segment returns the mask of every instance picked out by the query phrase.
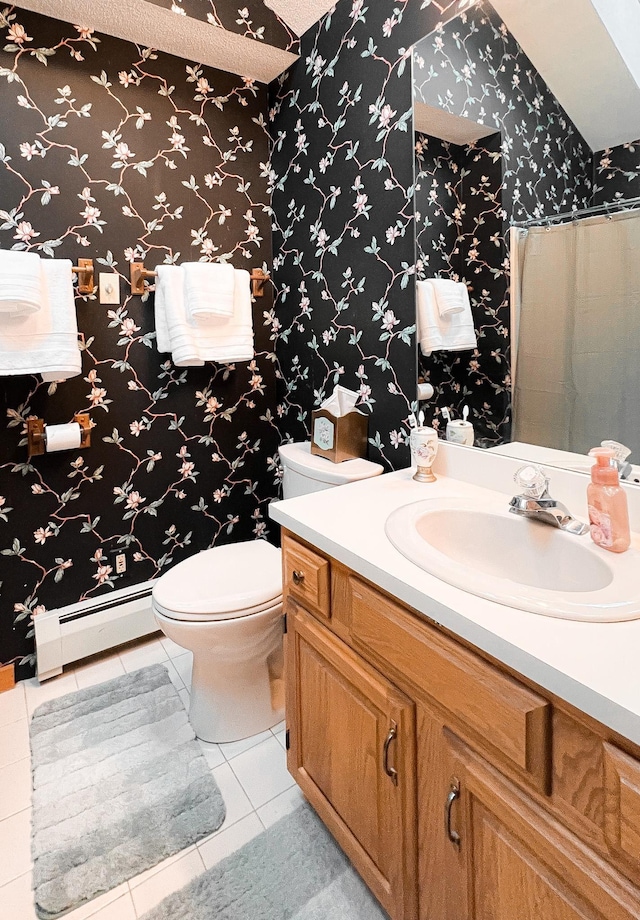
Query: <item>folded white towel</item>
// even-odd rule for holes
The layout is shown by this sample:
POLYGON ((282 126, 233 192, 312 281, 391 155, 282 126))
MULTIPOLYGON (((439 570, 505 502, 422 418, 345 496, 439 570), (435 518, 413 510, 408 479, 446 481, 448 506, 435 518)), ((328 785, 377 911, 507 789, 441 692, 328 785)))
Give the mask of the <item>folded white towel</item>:
POLYGON ((41 308, 43 299, 41 280, 40 257, 34 253, 0 250, 0 321, 8 316, 18 317, 25 316, 38 312, 41 308))
POLYGON ((188 318, 182 292, 184 287, 180 285, 175 272, 182 274, 182 268, 174 267, 174 272, 163 273, 169 279, 164 295, 164 307, 173 363, 179 366, 197 366, 209 361, 224 363, 252 360, 254 356, 250 274, 244 270, 236 271, 234 277, 234 312, 231 318, 216 317, 205 323, 196 322, 188 318))
MULTIPOLYGON (((160 318, 160 326, 156 325, 156 331, 159 351, 171 351, 173 364, 183 367, 194 366, 203 366, 204 360, 199 356, 195 333, 196 329, 195 324, 190 324, 186 318, 184 292, 184 270, 177 266, 159 266, 158 284, 156 288, 156 309, 158 304, 158 295, 160 295, 160 307, 163 308, 164 322, 160 318)), ((156 312, 156 323, 158 323, 158 312, 156 312)))
POLYGON ((430 281, 417 281, 417 332, 420 349, 426 357, 436 350, 459 351, 476 349, 477 342, 470 305, 464 311, 443 317, 439 315, 434 287, 430 281))
POLYGON ((82 369, 72 278, 72 263, 68 260, 46 260, 41 260, 41 274, 42 308, 36 313, 22 317, 11 317, 0 324, 0 376, 40 373, 44 381, 48 382, 66 379, 80 374, 82 369))
POLYGON ((187 318, 191 321, 209 322, 219 317, 232 317, 234 309, 234 270, 231 265, 220 263, 183 263, 185 282, 185 298, 187 318))
POLYGON ((466 284, 446 279, 434 278, 429 280, 434 289, 439 316, 443 318, 463 312, 465 309, 470 308, 468 292, 466 284))
POLYGON ((154 300, 154 314, 156 333, 156 341, 158 352, 163 353, 171 352, 171 343, 166 312, 166 298, 172 295, 182 298, 183 294, 183 272, 179 267, 171 265, 158 265, 155 269, 157 277, 154 300))

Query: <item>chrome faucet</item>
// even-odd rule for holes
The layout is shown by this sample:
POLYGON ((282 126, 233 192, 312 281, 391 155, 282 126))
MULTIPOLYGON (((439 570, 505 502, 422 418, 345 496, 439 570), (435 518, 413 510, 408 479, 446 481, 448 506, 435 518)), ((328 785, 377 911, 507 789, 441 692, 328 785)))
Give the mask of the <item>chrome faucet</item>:
POLYGON ((612 440, 603 440, 600 446, 614 450, 615 456, 612 464, 616 466, 620 480, 625 480, 630 476, 633 471, 632 465, 627 459, 631 453, 631 449, 616 441, 612 440))
POLYGON ((514 476, 514 480, 521 489, 522 493, 513 497, 509 504, 511 513, 525 516, 542 522, 576 535, 583 535, 589 531, 589 527, 572 516, 564 505, 551 497, 548 491, 549 479, 541 468, 535 465, 525 465, 519 469, 514 476))

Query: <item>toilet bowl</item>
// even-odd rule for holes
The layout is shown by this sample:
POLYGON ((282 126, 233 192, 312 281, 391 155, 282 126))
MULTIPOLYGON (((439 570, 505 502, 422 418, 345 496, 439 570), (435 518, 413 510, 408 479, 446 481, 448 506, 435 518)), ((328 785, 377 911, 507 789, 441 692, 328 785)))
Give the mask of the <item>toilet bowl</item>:
MULTIPOLYGON (((280 722, 284 715, 284 698, 282 644, 282 578, 280 550, 263 540, 227 544, 200 552, 178 564, 159 578, 153 587, 152 606, 158 627, 177 644, 194 653, 189 716, 196 735, 203 740, 218 743, 236 741, 264 731, 280 722)), ((279 449, 284 471, 283 487, 284 497, 289 498, 377 475, 383 471, 380 465, 361 459, 336 464, 310 453, 310 443, 303 442, 284 445, 279 449)))
POLYGON ((194 652, 189 716, 195 733, 202 740, 220 743, 239 740, 272 727, 282 720, 284 713, 282 677, 282 636, 281 555, 279 550, 264 541, 252 541, 225 545, 196 554, 168 571, 154 586, 152 602, 156 622, 165 635, 184 648, 194 652))

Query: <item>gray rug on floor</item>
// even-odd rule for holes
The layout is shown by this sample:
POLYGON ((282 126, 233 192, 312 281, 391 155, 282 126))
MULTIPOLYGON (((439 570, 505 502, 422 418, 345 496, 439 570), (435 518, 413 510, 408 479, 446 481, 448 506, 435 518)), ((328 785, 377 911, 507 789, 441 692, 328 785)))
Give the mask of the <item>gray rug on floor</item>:
POLYGON ((193 731, 181 700, 164 666, 158 664, 46 703, 36 709, 31 724, 33 787, 32 849, 36 911, 40 918, 55 918, 113 888, 216 830, 224 820, 226 807, 193 731))
POLYGON ((384 920, 387 916, 356 873, 329 833, 309 805, 303 805, 237 851, 172 895, 166 898, 153 910, 144 916, 143 920, 384 920))

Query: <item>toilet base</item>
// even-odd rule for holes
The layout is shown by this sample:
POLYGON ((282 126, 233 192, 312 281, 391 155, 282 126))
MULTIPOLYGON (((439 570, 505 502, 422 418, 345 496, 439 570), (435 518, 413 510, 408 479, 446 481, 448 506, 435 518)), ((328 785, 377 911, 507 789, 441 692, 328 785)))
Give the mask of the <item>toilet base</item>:
POLYGON ((193 728, 198 738, 208 742, 225 743, 241 740, 271 728, 283 720, 282 681, 278 674, 281 669, 282 653, 280 649, 258 666, 254 660, 243 667, 244 663, 236 662, 229 666, 221 665, 218 658, 201 653, 194 658, 189 716, 193 728))

